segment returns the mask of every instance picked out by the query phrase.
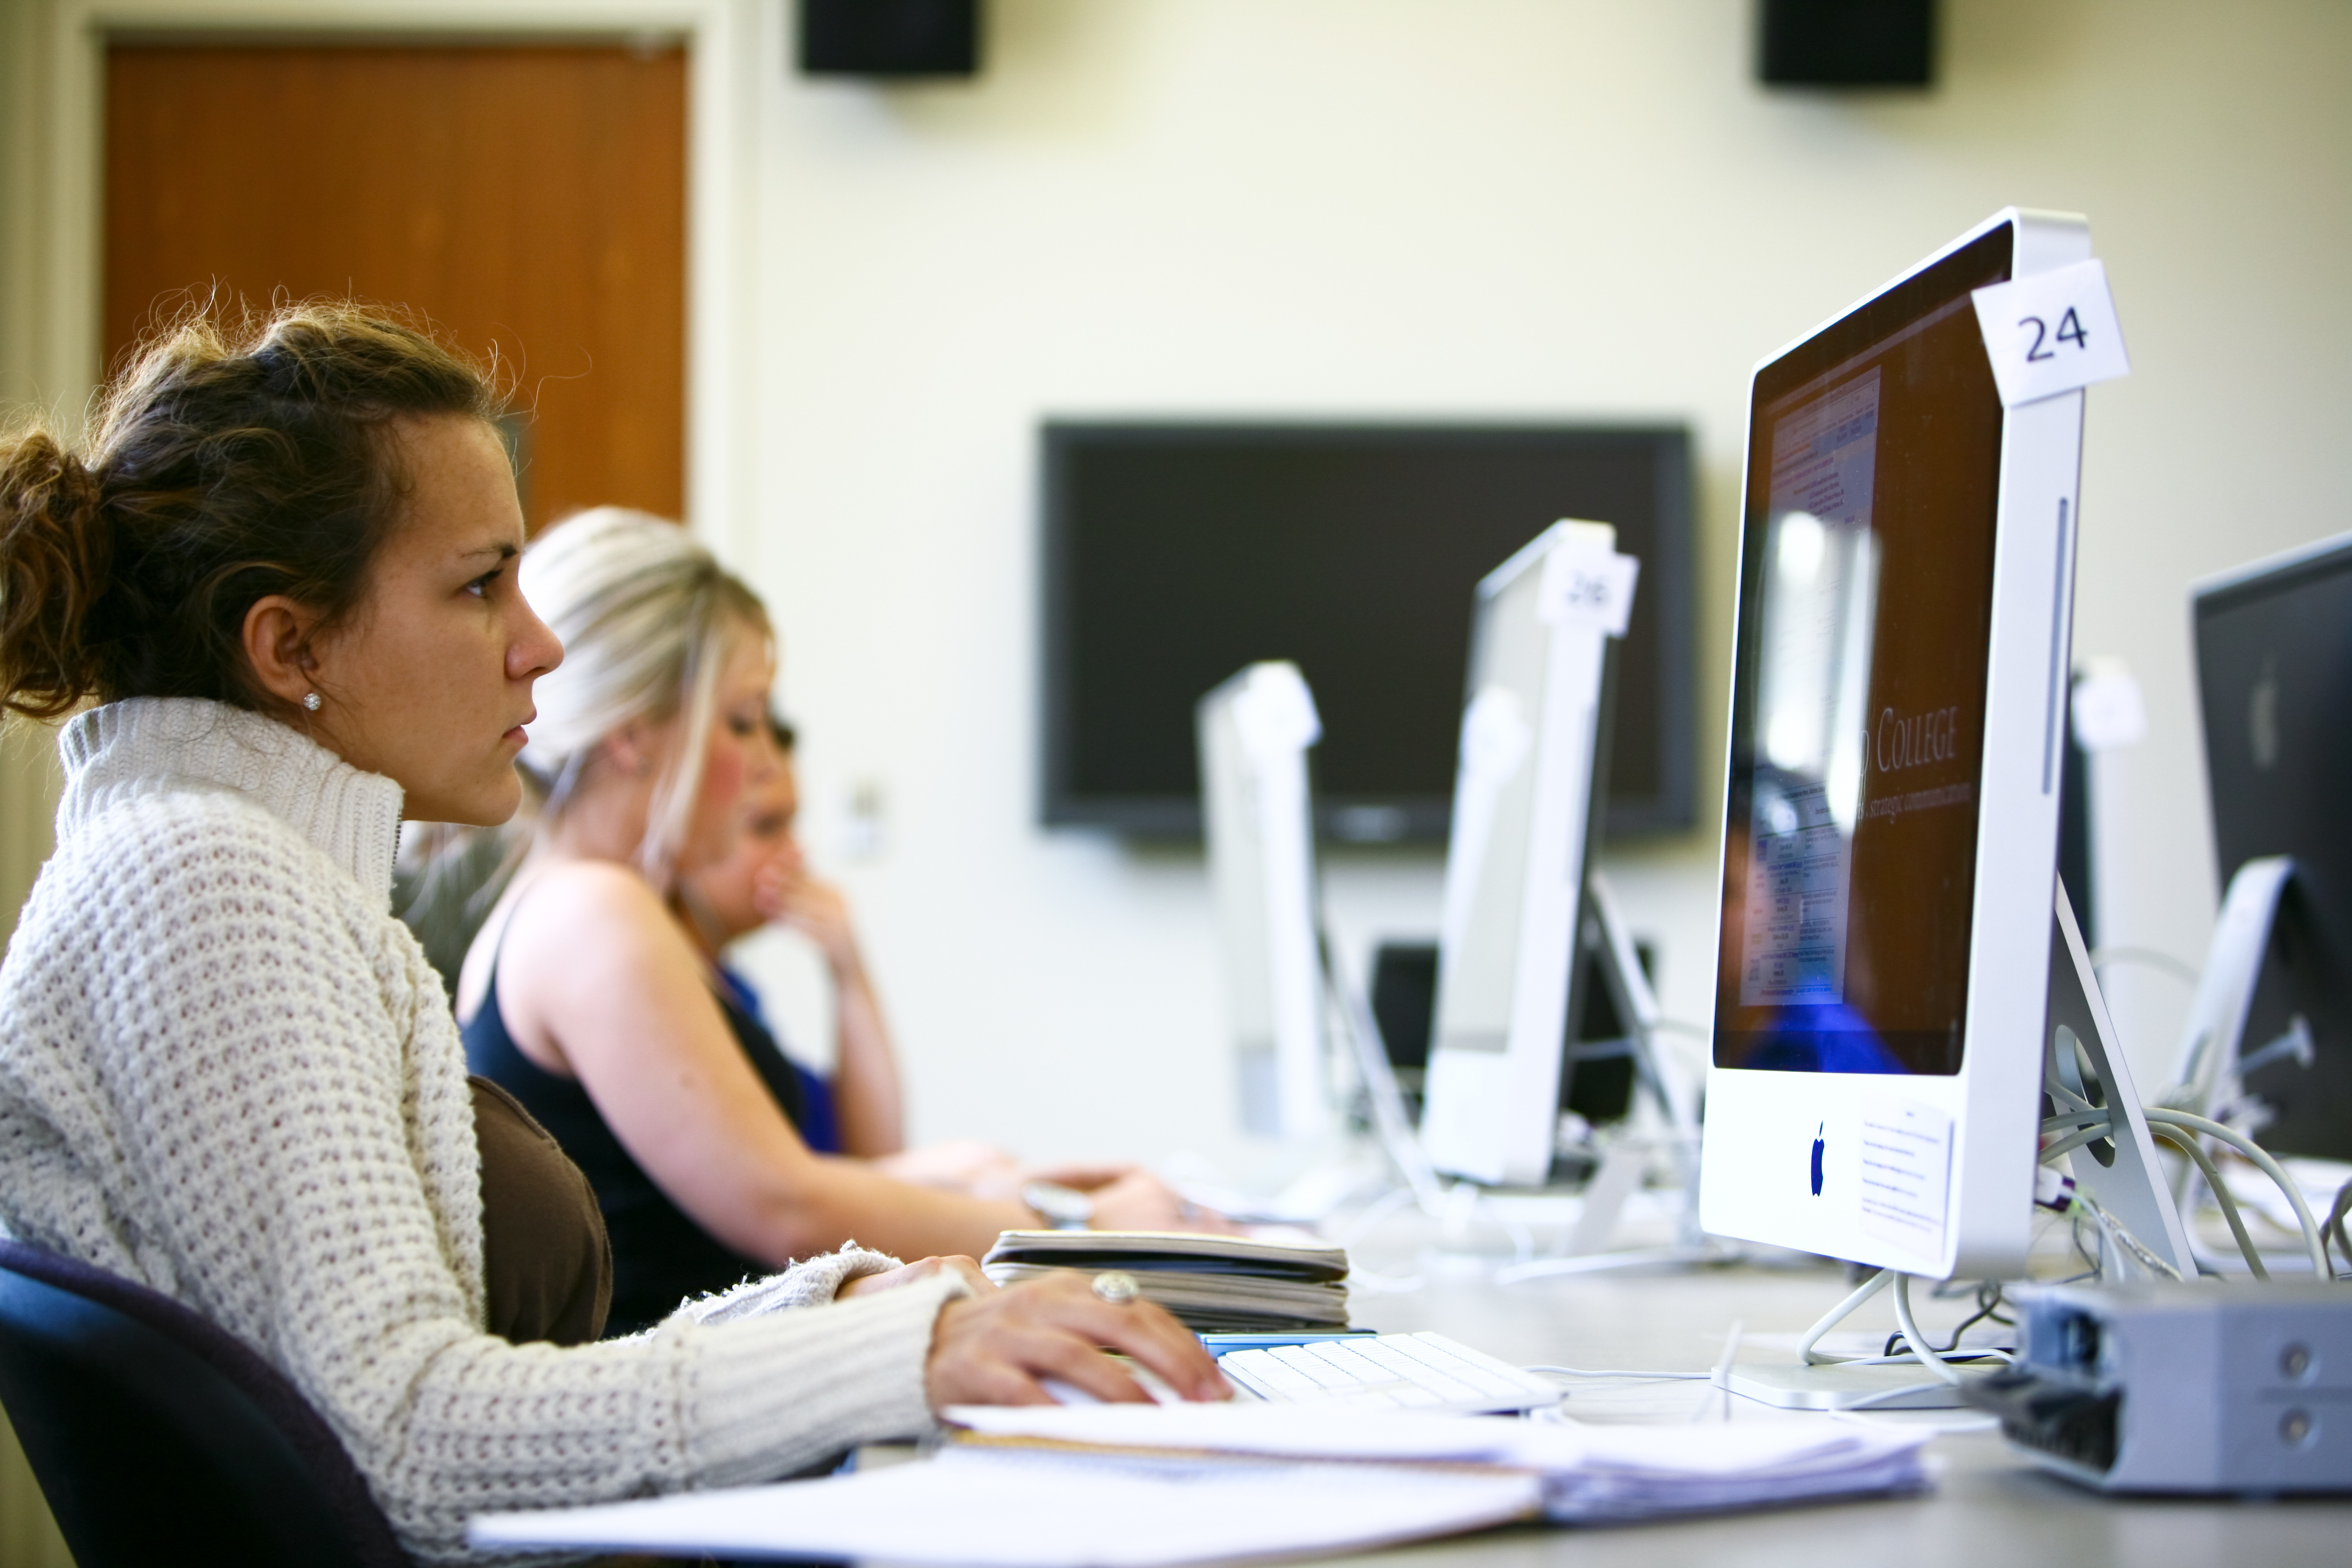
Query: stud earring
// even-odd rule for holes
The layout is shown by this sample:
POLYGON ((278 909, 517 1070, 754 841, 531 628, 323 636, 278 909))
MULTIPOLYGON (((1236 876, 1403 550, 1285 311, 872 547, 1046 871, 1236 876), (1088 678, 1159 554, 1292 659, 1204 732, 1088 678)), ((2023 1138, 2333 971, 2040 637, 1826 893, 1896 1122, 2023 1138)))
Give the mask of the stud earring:
POLYGON ((307 692, 300 704, 306 710, 316 713, 322 707, 322 700, 320 695, 315 691, 307 692))

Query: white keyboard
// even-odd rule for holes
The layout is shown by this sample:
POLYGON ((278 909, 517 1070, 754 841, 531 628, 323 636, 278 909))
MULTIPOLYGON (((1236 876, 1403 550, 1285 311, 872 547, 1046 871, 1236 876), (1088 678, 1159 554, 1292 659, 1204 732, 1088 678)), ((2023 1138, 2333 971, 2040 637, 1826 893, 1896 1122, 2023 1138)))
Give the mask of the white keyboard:
POLYGON ((1556 1384, 1435 1332, 1316 1341, 1301 1344, 1232 1351, 1218 1358, 1223 1372, 1244 1394, 1273 1403, 1362 1407, 1412 1408, 1471 1413, 1517 1412, 1558 1404, 1562 1393, 1556 1384))

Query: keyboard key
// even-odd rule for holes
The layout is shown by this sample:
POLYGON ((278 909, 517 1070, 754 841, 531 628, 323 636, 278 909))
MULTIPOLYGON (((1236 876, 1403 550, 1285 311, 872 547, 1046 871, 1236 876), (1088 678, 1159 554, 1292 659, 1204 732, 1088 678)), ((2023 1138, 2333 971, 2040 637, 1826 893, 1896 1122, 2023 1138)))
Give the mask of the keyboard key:
POLYGON ((1397 1374, 1359 1352, 1354 1347, 1327 1341, 1299 1347, 1335 1369, 1351 1384, 1374 1384, 1393 1381, 1397 1374))
POLYGON ((1285 1364, 1264 1349, 1233 1352, 1221 1360, 1220 1366, 1263 1387, 1273 1397, 1319 1388, 1313 1380, 1285 1364))
POLYGON ((1360 1384, 1363 1380, 1349 1373, 1312 1352, 1316 1347, 1299 1345, 1281 1347, 1268 1352, 1275 1359, 1321 1386, 1328 1388, 1344 1388, 1360 1384))
POLYGON ((1452 1409, 1479 1411, 1522 1409, 1556 1401, 1558 1391, 1548 1383, 1438 1334, 1364 1336, 1231 1352, 1220 1363, 1239 1387, 1269 1402, 1351 1409, 1452 1409))

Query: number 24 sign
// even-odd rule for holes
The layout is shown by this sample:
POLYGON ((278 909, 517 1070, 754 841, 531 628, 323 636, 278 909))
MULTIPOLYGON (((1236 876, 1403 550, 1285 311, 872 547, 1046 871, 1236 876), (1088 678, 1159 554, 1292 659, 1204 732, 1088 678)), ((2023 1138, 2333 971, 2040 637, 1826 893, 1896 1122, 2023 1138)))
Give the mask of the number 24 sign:
POLYGON ((2130 367, 2102 262, 2094 259, 1973 291, 1972 299, 2001 399, 2005 406, 2016 406, 2129 374, 2130 367))

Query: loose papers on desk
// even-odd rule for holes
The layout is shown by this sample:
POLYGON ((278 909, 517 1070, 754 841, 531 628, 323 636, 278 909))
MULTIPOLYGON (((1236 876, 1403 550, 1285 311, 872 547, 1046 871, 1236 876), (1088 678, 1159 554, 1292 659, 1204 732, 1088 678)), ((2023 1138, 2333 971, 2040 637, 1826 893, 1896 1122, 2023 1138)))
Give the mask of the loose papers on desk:
POLYGON ((949 1413, 965 1432, 934 1459, 852 1475, 588 1508, 478 1516, 468 1531, 475 1548, 877 1559, 919 1564, 1024 1565, 1027 1568, 1150 1568, 1361 1550, 1541 1516, 1564 1524, 1620 1523, 1923 1489, 1925 1431, 1869 1427, 1822 1418, 1670 1426, 1594 1426, 1486 1418, 1202 1405, 1171 1406, 960 1407, 949 1413))
POLYGON ((972 1441, 1037 1444, 1084 1449, 1402 1464, 1475 1466, 1526 1472, 1540 1479, 1545 1516, 1559 1523, 1612 1523, 1924 1489, 1929 1480, 1922 1448, 1931 1433, 1807 1418, 1672 1426, 1612 1426, 1231 1405, 956 1407, 947 1415, 972 1441))
POLYGON ((1290 1243, 1243 1237, 1149 1231, 1005 1231, 982 1261, 984 1272, 997 1284, 1008 1285, 1068 1268, 1092 1273, 1118 1268, 1135 1276, 1142 1297, 1165 1308, 1197 1332, 1309 1330, 1345 1327, 1349 1320, 1346 1248, 1325 1243, 1290 1243))
POLYGON ((483 1551, 558 1550, 851 1559, 1013 1568, 1149 1568, 1354 1551, 1456 1533, 1536 1515, 1539 1481, 1526 1472, 1144 1457, 955 1447, 930 1459, 852 1475, 588 1508, 478 1516, 468 1529, 469 1544, 483 1551))

